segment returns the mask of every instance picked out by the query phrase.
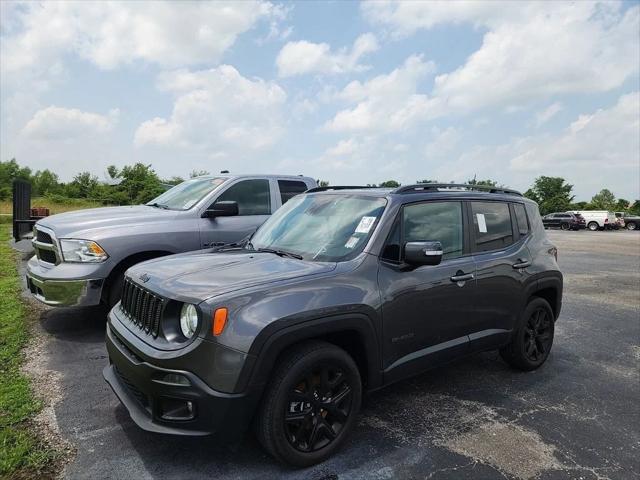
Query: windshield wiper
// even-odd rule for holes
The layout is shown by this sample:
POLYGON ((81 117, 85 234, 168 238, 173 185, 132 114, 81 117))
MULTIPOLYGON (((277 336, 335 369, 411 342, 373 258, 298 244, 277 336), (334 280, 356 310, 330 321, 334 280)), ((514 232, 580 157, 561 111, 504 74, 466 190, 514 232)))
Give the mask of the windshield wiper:
POLYGON ((154 203, 150 203, 145 205, 150 206, 167 210, 169 209, 169 206, 165 204, 162 204, 155 202, 154 203))
POLYGON ((258 248, 256 251, 260 252, 273 253, 282 257, 287 257, 296 259, 300 260, 304 260, 302 256, 298 254, 278 249, 264 248, 258 248))

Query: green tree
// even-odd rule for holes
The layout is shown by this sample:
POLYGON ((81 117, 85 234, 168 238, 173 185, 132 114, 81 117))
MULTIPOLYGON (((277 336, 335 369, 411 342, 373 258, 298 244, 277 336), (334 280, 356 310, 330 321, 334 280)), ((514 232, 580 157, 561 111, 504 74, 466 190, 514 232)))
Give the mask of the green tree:
POLYGON ((206 170, 193 170, 190 174, 190 178, 194 178, 199 176, 210 175, 210 172, 206 170))
POLYGON ((326 187, 329 186, 329 181, 323 180, 318 179, 317 182, 318 186, 322 187, 326 187))
POLYGON ((498 186, 498 182, 490 179, 481 180, 477 180, 475 175, 473 179, 466 180, 468 185, 487 186, 494 187, 498 186))
POLYGON ((571 204, 569 209, 567 210, 585 210, 589 209, 589 203, 584 201, 580 201, 582 202, 576 202, 571 204))
POLYGON ((627 200, 622 198, 618 198, 616 202, 615 207, 615 211, 625 211, 629 208, 630 204, 631 203, 627 200))
POLYGON ((32 188, 33 186, 32 194, 37 195, 44 195, 58 193, 61 188, 58 175, 47 169, 36 172, 32 178, 32 188))
POLYGON ((563 178, 557 177, 539 176, 534 182, 533 186, 523 194, 524 196, 537 202, 542 215, 557 211, 565 211, 569 209, 574 198, 571 194, 574 185, 567 184, 563 178))
POLYGON ((629 213, 633 215, 640 215, 640 199, 636 199, 633 204, 629 207, 628 212, 629 213))
POLYGON ((114 179, 118 177, 120 173, 118 169, 115 165, 109 165, 107 168, 107 172, 110 177, 110 178, 114 179))
POLYGON ((12 196, 12 182, 16 179, 23 179, 28 181, 32 181, 32 173, 30 168, 26 167, 21 167, 14 158, 5 162, 0 162, 0 199, 10 199, 12 196))
POLYGON ((130 203, 137 204, 145 203, 157 196, 161 194, 164 190, 157 175, 150 165, 145 165, 137 162, 136 165, 123 167, 119 175, 124 179, 117 187, 120 192, 126 192, 130 203))
POLYGON ((162 183, 164 183, 172 185, 177 185, 185 181, 182 177, 178 176, 173 176, 169 179, 166 179, 162 180, 162 183))
POLYGON ((97 190, 99 185, 98 178, 90 173, 85 171, 77 174, 70 183, 65 186, 65 195, 72 198, 97 198, 99 195, 97 190))
POLYGON ((388 180, 383 182, 382 182, 378 185, 379 187, 394 188, 401 186, 402 185, 398 182, 394 180, 388 180))
POLYGON ((590 203, 592 208, 599 210, 612 210, 615 208, 616 202, 615 196, 610 190, 606 189, 602 189, 600 192, 593 196, 590 203))

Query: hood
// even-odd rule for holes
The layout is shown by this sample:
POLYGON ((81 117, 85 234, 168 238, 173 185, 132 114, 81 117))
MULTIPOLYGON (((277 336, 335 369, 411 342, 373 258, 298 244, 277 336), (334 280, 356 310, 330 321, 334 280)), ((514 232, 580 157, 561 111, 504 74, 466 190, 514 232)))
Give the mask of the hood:
POLYGON ((125 227, 129 225, 162 221, 169 221, 175 217, 177 212, 144 205, 133 205, 135 206, 108 207, 80 210, 53 215, 38 221, 38 225, 53 229, 58 239, 79 232, 85 232, 97 229, 106 229, 114 227, 125 227))
POLYGON ((127 275, 137 283, 152 291, 168 298, 186 301, 202 301, 208 298, 244 288, 268 284, 279 281, 330 272, 337 268, 335 263, 311 262, 288 258, 265 252, 231 252, 227 253, 201 253, 181 254, 147 261, 136 265, 127 271, 127 275), (141 276, 148 278, 146 282, 141 281, 141 276))

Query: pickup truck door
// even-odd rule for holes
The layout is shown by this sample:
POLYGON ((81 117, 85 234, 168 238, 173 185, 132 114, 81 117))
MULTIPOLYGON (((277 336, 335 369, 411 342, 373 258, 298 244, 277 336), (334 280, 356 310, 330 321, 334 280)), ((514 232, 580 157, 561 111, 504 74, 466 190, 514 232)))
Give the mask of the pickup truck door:
POLYGON ((274 202, 274 196, 268 179, 242 179, 228 186, 207 208, 219 201, 234 201, 238 202, 239 215, 235 216, 208 218, 199 218, 199 225, 201 248, 208 248, 238 241, 251 234, 270 216, 274 202))

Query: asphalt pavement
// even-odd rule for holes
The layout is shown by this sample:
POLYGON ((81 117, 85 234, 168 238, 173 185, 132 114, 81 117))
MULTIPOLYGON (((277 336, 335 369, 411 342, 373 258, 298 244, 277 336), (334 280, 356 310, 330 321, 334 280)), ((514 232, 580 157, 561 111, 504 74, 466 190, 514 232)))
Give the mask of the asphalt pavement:
POLYGON ((337 455, 320 465, 299 471, 283 466, 264 453, 250 434, 241 444, 227 445, 224 438, 188 438, 145 433, 134 424, 100 375, 107 361, 104 339, 106 310, 98 308, 44 309, 39 320, 47 340, 44 346, 49 369, 60 373, 62 398, 55 406, 55 417, 62 435, 77 447, 77 456, 65 467, 64 476, 72 479, 231 478, 352 479, 419 478, 423 479, 512 478, 567 479, 640 479, 640 232, 551 232, 548 236, 559 246, 559 261, 565 277, 564 305, 556 327, 555 345, 547 362, 539 371, 524 373, 512 370, 493 352, 476 355, 384 389, 366 398, 354 433, 337 455))

